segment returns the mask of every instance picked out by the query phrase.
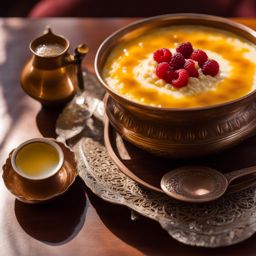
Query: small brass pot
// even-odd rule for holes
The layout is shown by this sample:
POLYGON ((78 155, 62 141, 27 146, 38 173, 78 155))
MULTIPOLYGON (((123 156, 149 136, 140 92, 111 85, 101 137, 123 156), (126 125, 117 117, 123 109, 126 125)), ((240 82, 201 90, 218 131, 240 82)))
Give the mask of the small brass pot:
POLYGON ((82 60, 88 51, 88 47, 84 44, 79 45, 75 50, 75 54, 73 55, 69 53, 69 41, 64 37, 54 34, 48 26, 43 35, 33 40, 30 44, 30 50, 33 54, 29 61, 24 66, 21 72, 20 79, 22 89, 30 96, 45 106, 62 105, 71 100, 78 91, 84 89, 81 64, 82 60), (38 46, 44 46, 48 44, 62 46, 62 51, 50 56, 44 55, 40 55, 36 50, 38 46))
POLYGON ((105 98, 106 113, 113 127, 128 141, 139 147, 155 154, 168 157, 183 158, 191 158, 203 156, 218 152, 233 146, 241 142, 256 133, 256 102, 255 91, 235 100, 216 105, 204 107, 176 109, 174 108, 161 108, 149 106, 134 102, 115 92, 107 85, 102 75, 102 72, 106 61, 113 48, 119 44, 130 40, 152 29, 174 25, 200 25, 212 27, 232 32, 256 44, 256 32, 247 27, 226 19, 213 16, 193 14, 177 14, 175 15, 164 15, 146 19, 132 24, 118 31, 109 37, 103 42, 98 50, 95 61, 95 68, 97 76, 103 86, 107 91, 109 96, 105 98))

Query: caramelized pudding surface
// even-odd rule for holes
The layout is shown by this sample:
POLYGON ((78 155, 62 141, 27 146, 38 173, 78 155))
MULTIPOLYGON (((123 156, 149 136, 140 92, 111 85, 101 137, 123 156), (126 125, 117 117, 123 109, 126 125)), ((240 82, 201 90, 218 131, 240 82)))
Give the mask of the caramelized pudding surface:
POLYGON ((184 26, 176 26, 157 29, 149 32, 127 42, 119 44, 112 52, 106 61, 103 73, 103 77, 106 82, 116 93, 136 102, 152 106, 177 108, 202 107, 227 102, 241 97, 254 90, 256 85, 255 72, 256 49, 253 44, 232 33, 216 29, 206 27, 184 26), (169 48, 173 54, 178 44, 187 41, 191 42, 194 48, 205 50, 209 58, 213 58, 218 61, 220 68, 219 74, 215 77, 205 76, 201 73, 198 78, 189 78, 189 82, 187 86, 179 89, 174 88, 169 84, 158 78, 155 73, 155 68, 157 64, 153 59, 153 52, 160 48, 169 48))

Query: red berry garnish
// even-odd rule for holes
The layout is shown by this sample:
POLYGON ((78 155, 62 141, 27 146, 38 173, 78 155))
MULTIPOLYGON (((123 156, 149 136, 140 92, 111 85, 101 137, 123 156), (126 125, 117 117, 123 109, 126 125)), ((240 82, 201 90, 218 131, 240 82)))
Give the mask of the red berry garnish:
POLYGON ((180 69, 175 71, 176 77, 176 78, 172 80, 172 83, 173 87, 178 88, 180 88, 186 86, 188 82, 189 76, 188 72, 184 69, 180 69))
POLYGON ((181 68, 183 68, 184 64, 185 64, 185 60, 182 54, 178 52, 174 53, 171 59, 170 64, 170 65, 173 70, 177 70, 181 68))
POLYGON ((161 48, 163 49, 159 49, 154 52, 153 56, 154 60, 158 63, 166 62, 170 62, 171 58, 172 58, 172 54, 170 50, 166 48, 161 48))
POLYGON ((174 79, 178 76, 177 75, 174 70, 172 70, 171 68, 167 70, 165 75, 164 79, 167 83, 171 84, 173 79, 174 79))
POLYGON ((195 62, 193 60, 190 59, 186 60, 184 67, 185 71, 186 69, 190 77, 198 77, 199 75, 197 68, 196 70, 195 62))
POLYGON ((202 70, 203 74, 207 75, 216 76, 219 71, 219 65, 217 61, 211 59, 204 62, 204 64, 202 66, 202 70))
POLYGON ((202 67, 203 63, 208 60, 208 58, 207 54, 203 51, 199 49, 195 50, 194 50, 191 55, 190 58, 198 62, 199 66, 202 67))
POLYGON ((172 71, 169 63, 165 62, 161 62, 163 63, 159 63, 156 68, 156 76, 157 74, 158 78, 163 79, 167 78, 166 77, 167 72, 171 70, 172 71))
POLYGON ((193 51, 193 48, 191 43, 189 42, 184 42, 186 43, 181 43, 176 49, 177 52, 181 53, 184 57, 185 58, 189 58, 193 51))

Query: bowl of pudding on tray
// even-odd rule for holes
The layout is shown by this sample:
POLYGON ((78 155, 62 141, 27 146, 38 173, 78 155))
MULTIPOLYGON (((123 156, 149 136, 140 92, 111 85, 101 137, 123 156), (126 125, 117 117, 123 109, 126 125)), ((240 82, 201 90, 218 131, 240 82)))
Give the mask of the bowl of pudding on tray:
POLYGON ((106 113, 112 126, 128 141, 141 148, 158 155, 181 158, 200 157, 221 151, 237 144, 256 133, 256 121, 254 117, 256 113, 256 63, 256 32, 249 28, 230 20, 214 16, 191 14, 176 14, 159 16, 142 20, 121 29, 106 39, 101 45, 97 53, 95 61, 95 68, 97 76, 101 83, 108 93, 105 99, 106 113), (181 49, 186 44, 190 44, 191 50, 181 49), (180 55, 184 56, 184 60, 180 61, 180 55))

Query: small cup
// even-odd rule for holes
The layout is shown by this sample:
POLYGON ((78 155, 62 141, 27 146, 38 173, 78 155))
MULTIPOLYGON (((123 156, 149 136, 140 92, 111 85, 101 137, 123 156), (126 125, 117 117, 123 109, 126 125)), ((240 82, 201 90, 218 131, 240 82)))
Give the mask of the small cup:
POLYGON ((64 154, 60 146, 51 139, 41 138, 37 138, 26 141, 17 147, 13 152, 11 156, 11 162, 13 169, 17 174, 26 179, 37 181, 44 180, 49 178, 55 175, 62 167, 64 163, 64 154))

